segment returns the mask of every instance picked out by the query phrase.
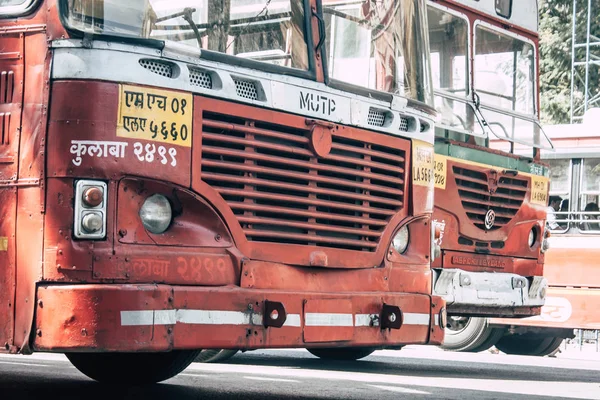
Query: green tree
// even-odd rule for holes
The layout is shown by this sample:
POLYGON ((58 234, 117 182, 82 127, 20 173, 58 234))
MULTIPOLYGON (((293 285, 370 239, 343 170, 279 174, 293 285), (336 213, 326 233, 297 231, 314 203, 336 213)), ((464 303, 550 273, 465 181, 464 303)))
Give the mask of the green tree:
MULTIPOLYGON (((540 45, 541 115, 543 123, 557 124, 570 122, 571 66, 571 53, 573 20, 573 0, 540 0, 539 6, 540 24, 540 45)), ((587 6, 588 0, 577 0, 577 39, 579 43, 585 42, 587 31, 587 6)), ((600 82, 599 67, 592 66, 590 70, 590 87, 591 96, 597 93, 600 88, 600 82)), ((592 15, 591 34, 597 36, 600 31, 600 15, 597 11, 598 0, 592 0, 592 15)), ((584 98, 583 87, 581 83, 576 82, 575 89, 575 103, 576 107, 582 104, 584 98)), ((576 54, 578 60, 585 60, 585 49, 579 49, 576 54)), ((580 66, 579 71, 583 78, 584 68, 580 66)))

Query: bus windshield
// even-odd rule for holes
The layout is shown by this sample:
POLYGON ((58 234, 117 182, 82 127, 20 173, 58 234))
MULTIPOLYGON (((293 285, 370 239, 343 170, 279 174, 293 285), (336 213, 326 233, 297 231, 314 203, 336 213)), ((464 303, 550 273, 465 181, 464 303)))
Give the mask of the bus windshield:
POLYGON ((424 0, 385 0, 379 1, 353 1, 325 1, 323 7, 327 39, 325 44, 328 56, 327 62, 329 75, 332 79, 374 90, 395 94, 433 106, 429 49, 427 37, 426 9, 424 0))
POLYGON ((88 33, 147 39, 153 39, 176 42, 193 48, 212 51, 301 70, 308 70, 308 49, 305 37, 305 13, 303 0, 96 0, 64 0, 67 5, 64 10, 66 22, 70 28, 88 33))
POLYGON ((536 95, 535 50, 532 44, 488 27, 477 25, 475 32, 474 85, 481 104, 481 111, 492 131, 499 139, 545 149, 553 149, 552 144, 543 131, 537 120, 536 101, 536 95))

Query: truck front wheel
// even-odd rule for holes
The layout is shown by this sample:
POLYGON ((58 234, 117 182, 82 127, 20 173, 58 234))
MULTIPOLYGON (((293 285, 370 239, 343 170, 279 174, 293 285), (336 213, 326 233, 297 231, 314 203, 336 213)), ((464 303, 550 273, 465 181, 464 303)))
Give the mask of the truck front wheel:
POLYGON ((559 337, 546 337, 528 333, 524 333, 526 334, 505 336, 496 343, 496 348, 501 351, 507 354, 516 355, 541 356, 554 355, 558 350, 564 339, 559 337))
POLYGON ((448 323, 445 332, 444 344, 441 347, 446 350, 465 352, 479 352, 487 350, 496 344, 504 334, 505 330, 501 328, 494 328, 489 325, 487 318, 463 317, 452 316, 448 318, 448 323))
POLYGON ((151 384, 166 380, 177 375, 190 365, 199 354, 200 350, 180 350, 163 353, 67 353, 66 355, 70 362, 81 372, 90 378, 103 383, 138 384, 151 384))
POLYGON ((329 360, 352 361, 364 358, 371 354, 376 350, 373 348, 315 348, 313 349, 307 349, 310 353, 320 358, 325 360, 329 360))

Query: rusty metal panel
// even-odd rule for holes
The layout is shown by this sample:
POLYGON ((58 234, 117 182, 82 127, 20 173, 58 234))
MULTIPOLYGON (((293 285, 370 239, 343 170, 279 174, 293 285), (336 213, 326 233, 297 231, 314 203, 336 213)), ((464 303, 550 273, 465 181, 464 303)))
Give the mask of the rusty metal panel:
POLYGON ((352 339, 354 328, 354 321, 353 306, 351 301, 346 299, 329 299, 325 300, 307 300, 304 305, 304 341, 308 343, 315 342, 329 342, 348 341, 352 339))
MULTIPOLYGON (((398 293, 381 296, 376 293, 320 293, 241 289, 236 287, 196 287, 190 286, 109 284, 89 285, 43 285, 39 287, 34 340, 34 349, 46 351, 150 351, 176 349, 219 348, 237 348, 241 349, 295 347, 302 348, 308 345, 304 340, 305 315, 304 308, 305 301, 319 306, 311 309, 317 314, 326 314, 341 305, 351 316, 352 334, 346 342, 329 342, 330 345, 379 346, 426 343, 440 336, 444 330, 433 323, 432 314, 436 312, 430 296, 398 293), (400 329, 383 330, 378 326, 372 326, 367 323, 368 317, 381 312, 383 304, 397 305, 404 313, 404 323, 400 329), (265 327, 264 320, 265 301, 282 303, 288 317, 281 328, 265 327)), ((443 307, 443 301, 435 298, 436 307, 443 307)), ((322 346, 327 343, 313 343, 322 346)))
POLYGON ((13 343, 14 315, 16 276, 15 272, 16 262, 16 243, 15 239, 16 229, 16 213, 17 189, 13 187, 0 187, 0 347, 0 351, 7 350, 11 350, 13 343))
POLYGON ((24 39, 23 33, 16 32, 9 34, 0 34, 2 45, 0 52, 0 186, 16 180, 19 160, 19 134, 21 130, 21 113, 23 105, 23 95, 24 67, 23 53, 24 39))

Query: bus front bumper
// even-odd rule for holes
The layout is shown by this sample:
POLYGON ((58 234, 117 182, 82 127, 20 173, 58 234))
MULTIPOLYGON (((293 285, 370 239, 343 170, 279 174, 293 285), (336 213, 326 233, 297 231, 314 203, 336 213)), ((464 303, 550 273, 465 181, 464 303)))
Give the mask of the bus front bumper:
POLYGON ((478 316, 526 316, 539 315, 541 308, 544 304, 548 285, 547 280, 543 277, 537 276, 529 278, 510 273, 471 272, 458 269, 435 270, 434 295, 442 297, 446 301, 449 315, 478 316))
POLYGON ((384 348, 407 344, 442 344, 446 314, 445 303, 441 298, 422 294, 400 293, 324 293, 245 289, 236 286, 216 287, 200 287, 142 284, 83 284, 79 285, 38 285, 35 319, 34 351, 77 352, 107 351, 124 352, 149 351, 167 351, 175 349, 205 349, 212 348, 235 349, 333 347, 371 347, 384 348))

